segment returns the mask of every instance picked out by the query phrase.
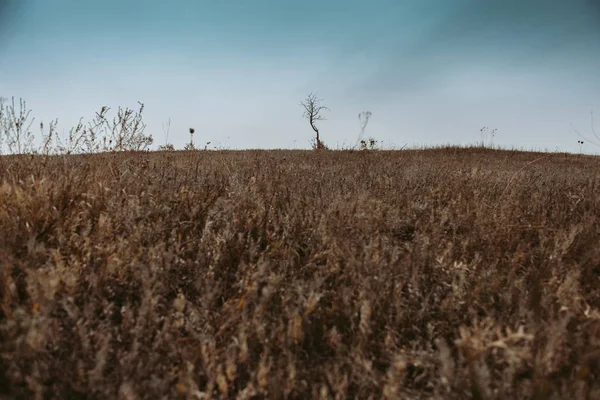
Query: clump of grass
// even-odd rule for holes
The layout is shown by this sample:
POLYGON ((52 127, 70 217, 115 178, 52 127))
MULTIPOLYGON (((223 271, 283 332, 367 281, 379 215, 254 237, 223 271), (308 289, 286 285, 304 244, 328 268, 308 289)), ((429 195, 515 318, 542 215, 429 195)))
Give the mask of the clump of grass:
POLYGON ((600 238, 597 157, 517 152, 449 147, 430 150, 391 152, 216 151, 204 153, 134 152, 58 157, 1 157, 0 210, 0 395, 9 398, 437 398, 441 399, 590 398, 599 397, 600 255, 597 244, 600 238))

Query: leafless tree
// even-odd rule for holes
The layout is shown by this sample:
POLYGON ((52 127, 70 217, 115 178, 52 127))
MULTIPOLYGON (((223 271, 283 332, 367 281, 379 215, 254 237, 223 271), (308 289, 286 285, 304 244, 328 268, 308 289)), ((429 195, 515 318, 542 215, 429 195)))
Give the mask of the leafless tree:
POLYGON ((320 113, 325 110, 330 110, 326 106, 322 105, 323 99, 319 99, 316 94, 311 93, 307 97, 304 102, 301 103, 305 110, 303 116, 308 119, 311 127, 316 135, 316 148, 320 149, 324 147, 320 139, 319 131, 314 122, 321 120, 326 120, 320 113))

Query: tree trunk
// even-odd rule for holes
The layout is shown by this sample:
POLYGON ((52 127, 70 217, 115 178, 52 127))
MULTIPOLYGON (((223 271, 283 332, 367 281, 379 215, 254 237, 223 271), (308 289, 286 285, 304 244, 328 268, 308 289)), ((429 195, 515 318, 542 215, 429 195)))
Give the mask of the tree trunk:
POLYGON ((311 117, 310 122, 310 124, 313 130, 315 131, 316 135, 317 149, 320 149, 321 147, 320 141, 319 132, 314 123, 313 119, 311 117))

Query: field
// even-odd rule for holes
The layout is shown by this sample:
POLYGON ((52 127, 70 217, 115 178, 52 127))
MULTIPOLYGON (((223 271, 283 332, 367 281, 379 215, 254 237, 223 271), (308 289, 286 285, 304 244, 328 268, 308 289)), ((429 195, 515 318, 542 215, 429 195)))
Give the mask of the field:
POLYGON ((233 151, 129 152, 74 156, 0 157, 0 398, 245 399, 315 398, 406 399, 600 399, 600 157, 450 147, 425 150, 383 151, 233 151))

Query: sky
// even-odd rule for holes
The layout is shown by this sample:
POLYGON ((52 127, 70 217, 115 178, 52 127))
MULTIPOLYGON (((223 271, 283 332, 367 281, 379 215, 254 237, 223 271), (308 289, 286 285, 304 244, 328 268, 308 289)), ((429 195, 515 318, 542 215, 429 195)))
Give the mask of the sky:
MULTIPOLYGON (((59 133, 66 133, 79 119, 90 121, 101 106, 137 108, 138 101, 145 104, 146 133, 154 136, 156 146, 169 142, 181 149, 189 139, 189 128, 195 128, 195 145, 234 149, 257 148, 309 148, 313 133, 302 114, 301 101, 314 92, 330 110, 324 112, 325 120, 318 123, 322 138, 332 149, 354 146, 360 133, 359 112, 366 111, 373 113, 364 132, 388 147, 475 144, 482 140, 480 129, 485 126, 498 130, 493 142, 502 147, 580 152, 576 131, 592 138, 591 111, 599 113, 596 131, 600 136, 600 0, 311 0, 114 0, 92 1, 70 0, 0 0, 0 97, 24 99, 38 122, 59 118, 59 133), (168 140, 162 126, 170 119, 171 127, 168 140)), ((584 152, 599 153, 600 147, 586 142, 584 152)))

